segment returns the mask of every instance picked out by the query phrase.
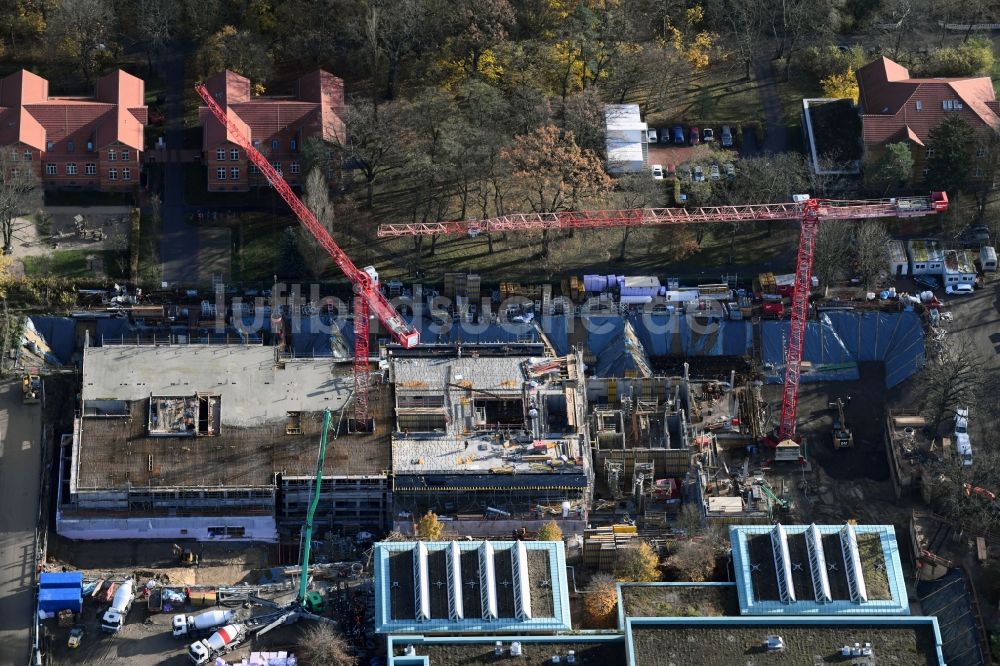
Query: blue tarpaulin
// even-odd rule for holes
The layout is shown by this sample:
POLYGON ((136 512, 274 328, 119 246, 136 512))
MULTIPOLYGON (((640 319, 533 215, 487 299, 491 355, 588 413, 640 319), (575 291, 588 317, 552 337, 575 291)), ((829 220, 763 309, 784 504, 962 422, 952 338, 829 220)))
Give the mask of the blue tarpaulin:
POLYGON ((34 330, 42 337, 56 359, 61 364, 68 364, 75 348, 75 320, 65 317, 59 317, 32 315, 29 319, 34 330))
MULTIPOLYGON (((886 388, 892 388, 919 370, 924 363, 924 344, 923 331, 919 317, 913 312, 892 313, 847 311, 824 312, 818 321, 808 321, 806 331, 802 358, 813 366, 801 374, 801 381, 847 381, 859 379, 857 362, 884 362, 886 388)), ((785 357, 790 325, 788 321, 762 321, 761 325, 762 357, 769 383, 780 383, 784 380, 785 357)))

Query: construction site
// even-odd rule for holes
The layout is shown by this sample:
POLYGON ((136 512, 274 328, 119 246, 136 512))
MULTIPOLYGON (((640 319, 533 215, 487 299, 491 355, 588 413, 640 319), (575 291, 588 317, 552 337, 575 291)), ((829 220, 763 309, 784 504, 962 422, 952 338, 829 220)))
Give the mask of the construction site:
MULTIPOLYGON (((959 542, 966 527, 913 512, 926 465, 951 456, 948 436, 930 432, 904 393, 936 348, 924 343, 944 318, 941 301, 902 277, 877 293, 851 285, 820 285, 811 274, 819 221, 932 215, 949 207, 945 193, 865 202, 799 198, 790 204, 512 215, 490 220, 382 226, 380 236, 566 230, 663 224, 797 220, 802 238, 793 273, 681 280, 650 275, 583 275, 555 284, 485 283, 474 273, 449 273, 441 287, 381 280, 374 266, 359 268, 202 86, 203 100, 351 284, 351 289, 307 300, 275 288, 250 309, 239 293, 184 294, 184 302, 144 305, 122 287, 71 317, 36 317, 26 328, 25 357, 48 369, 79 367, 79 391, 70 428, 55 434, 55 539, 40 563, 46 574, 82 572, 79 580, 40 595, 37 634, 71 645, 77 625, 98 636, 77 661, 216 663, 257 649, 259 663, 289 665, 290 649, 306 622, 340 626, 358 655, 400 664, 480 663, 483 635, 502 635, 491 655, 519 657, 528 646, 547 663, 618 655, 621 663, 661 663, 659 653, 693 664, 687 643, 726 642, 724 661, 756 651, 785 656, 774 663, 873 663, 869 657, 901 651, 928 665, 983 645, 978 605, 968 575, 946 590, 970 615, 943 634, 933 617, 909 618, 911 591, 920 583, 944 586, 968 559, 959 542), (559 634, 580 629, 578 570, 583 585, 596 573, 612 573, 640 541, 651 548, 658 577, 668 552, 729 531, 730 547, 709 556, 709 576, 735 586, 739 617, 687 618, 619 615, 618 634, 569 640, 559 634), (167 612, 218 606, 218 621, 172 618, 208 638, 164 644, 167 612), (145 622, 128 622, 136 600, 145 602, 145 622), (533 541, 554 523, 563 537, 533 541), (434 517, 435 535, 421 534, 421 519, 434 517), (900 559, 900 543, 912 546, 908 563, 900 559), (87 559, 103 547, 104 564, 87 559), (910 523, 909 539, 893 528, 910 523)), ((44 385, 26 374, 25 403, 44 397, 44 385)), ((985 562, 998 541, 986 534, 975 544, 985 562)), ((732 594, 706 596, 731 609, 732 594)), ((956 258, 950 271, 968 271, 967 258, 956 258)))

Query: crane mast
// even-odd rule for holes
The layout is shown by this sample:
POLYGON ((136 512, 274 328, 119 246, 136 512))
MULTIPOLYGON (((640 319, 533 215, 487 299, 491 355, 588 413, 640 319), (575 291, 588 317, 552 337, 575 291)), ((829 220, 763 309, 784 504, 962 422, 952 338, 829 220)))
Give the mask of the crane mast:
POLYGON ((779 423, 771 444, 794 438, 795 434, 801 364, 807 320, 816 236, 820 221, 896 217, 917 217, 948 210, 948 198, 946 192, 933 192, 927 197, 905 197, 871 200, 839 200, 808 198, 793 203, 759 204, 689 208, 652 208, 585 211, 564 211, 552 213, 516 213, 483 220, 465 220, 434 223, 382 224, 378 231, 378 237, 393 237, 464 233, 474 237, 484 233, 510 231, 531 231, 650 226, 677 224, 779 220, 799 220, 801 224, 794 276, 794 287, 790 312, 790 331, 779 423))
POLYGON ((249 137, 244 134, 237 120, 231 117, 232 111, 223 109, 203 84, 197 84, 195 89, 213 115, 227 129, 228 139, 241 147, 250 160, 289 206, 299 221, 326 252, 353 286, 355 295, 353 325, 355 344, 353 364, 354 380, 354 418, 359 427, 367 428, 369 421, 369 347, 370 317, 373 312, 394 340, 407 349, 419 343, 419 333, 407 324, 380 291, 377 273, 373 267, 359 269, 335 241, 326 229, 298 197, 279 172, 254 146, 249 137))

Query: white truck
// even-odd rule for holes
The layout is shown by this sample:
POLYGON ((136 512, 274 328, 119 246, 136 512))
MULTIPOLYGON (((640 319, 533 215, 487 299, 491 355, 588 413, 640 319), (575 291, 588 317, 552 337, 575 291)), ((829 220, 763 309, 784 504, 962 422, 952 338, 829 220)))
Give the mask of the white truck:
POLYGON ((130 579, 122 583, 115 593, 110 607, 105 613, 102 618, 101 627, 103 631, 111 633, 117 633, 125 623, 127 618, 128 613, 134 601, 134 581, 130 579))
POLYGON ((172 619, 173 635, 176 637, 190 634, 197 637, 208 635, 220 627, 232 621, 235 615, 235 611, 218 609, 205 612, 198 615, 188 615, 182 614, 174 615, 172 619))
POLYGON ((219 629, 208 638, 189 644, 188 655, 191 662, 196 665, 207 664, 211 660, 238 647, 247 636, 247 626, 243 624, 230 624, 219 629))

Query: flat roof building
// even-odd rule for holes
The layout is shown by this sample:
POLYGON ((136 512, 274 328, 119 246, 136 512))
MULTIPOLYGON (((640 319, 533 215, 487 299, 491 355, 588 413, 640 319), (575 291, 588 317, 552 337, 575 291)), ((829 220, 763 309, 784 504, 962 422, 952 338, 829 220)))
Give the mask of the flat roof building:
POLYGON ((648 156, 648 124, 642 120, 638 104, 610 104, 605 106, 606 138, 606 148, 608 171, 614 173, 641 172, 645 169, 648 156))
POLYGON ((564 545, 561 541, 413 541, 376 543, 374 552, 376 596, 375 630, 379 633, 468 632, 510 633, 572 630, 570 614, 564 545))
POLYGON ((59 533, 70 538, 231 538, 274 542, 283 521, 295 528, 304 515, 315 473, 323 411, 330 408, 336 428, 329 436, 320 508, 339 529, 377 529, 385 525, 390 460, 388 387, 373 387, 372 402, 376 425, 373 433, 349 433, 341 416, 351 396, 353 381, 351 366, 326 359, 285 358, 274 347, 215 344, 87 346, 83 351, 82 409, 75 420, 71 445, 63 450, 65 489, 61 494, 57 523, 59 533))
POLYGON ((975 258, 972 253, 966 250, 949 250, 945 252, 943 277, 945 286, 960 284, 973 284, 976 282, 977 274, 975 263, 975 258))

